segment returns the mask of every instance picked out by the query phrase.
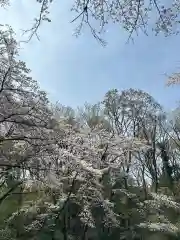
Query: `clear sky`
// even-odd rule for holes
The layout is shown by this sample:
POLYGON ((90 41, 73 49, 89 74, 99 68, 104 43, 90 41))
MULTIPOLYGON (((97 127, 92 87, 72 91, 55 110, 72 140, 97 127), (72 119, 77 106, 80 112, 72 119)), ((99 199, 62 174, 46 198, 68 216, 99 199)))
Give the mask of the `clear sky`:
MULTIPOLYGON (((81 105, 86 101, 92 103, 101 100, 106 92, 112 88, 116 88, 120 90, 131 88, 142 89, 149 93, 167 109, 174 108, 180 98, 180 86, 170 87, 166 87, 166 75, 179 70, 180 66, 180 58, 179 49, 180 35, 167 38, 160 36, 156 37, 151 34, 147 37, 142 34, 135 38, 135 43, 126 44, 127 36, 118 26, 108 25, 108 31, 105 37, 109 44, 105 49, 98 44, 87 30, 77 39, 72 34, 74 27, 70 22, 75 15, 70 10, 71 2, 66 0, 62 1, 54 0, 51 9, 50 17, 53 23, 44 23, 39 30, 40 42, 33 38, 30 43, 22 45, 20 56, 27 64, 32 71, 33 78, 37 80, 42 88, 48 92, 49 96, 52 101, 58 101, 63 104, 73 106, 81 105)), ((37 16, 39 6, 35 0, 11 0, 12 6, 6 10, 0 10, 0 23, 7 23, 11 25, 17 33, 17 37, 19 38, 20 29, 26 29, 31 26, 33 22, 33 18, 37 16)))

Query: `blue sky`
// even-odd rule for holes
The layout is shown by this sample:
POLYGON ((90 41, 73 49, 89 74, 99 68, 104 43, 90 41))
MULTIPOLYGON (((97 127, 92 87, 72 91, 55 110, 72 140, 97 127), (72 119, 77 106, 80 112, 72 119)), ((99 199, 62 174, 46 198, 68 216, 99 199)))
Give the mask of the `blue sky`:
MULTIPOLYGON (((148 92, 167 109, 171 109, 175 107, 180 99, 180 87, 166 87, 166 75, 179 70, 180 64, 179 46, 180 36, 175 36, 167 38, 160 36, 156 37, 151 34, 147 37, 142 34, 135 38, 135 43, 126 44, 127 36, 120 28, 119 26, 109 25, 105 37, 108 42, 108 46, 105 49, 96 42, 87 29, 83 33, 78 39, 71 35, 75 26, 69 22, 74 18, 74 14, 70 10, 70 1, 59 1, 55 0, 51 7, 51 15, 52 23, 44 23, 39 30, 40 42, 33 38, 30 43, 22 45, 20 56, 27 64, 32 71, 31 75, 38 81, 41 87, 49 93, 49 96, 52 101, 58 101, 63 104, 73 106, 81 105, 86 101, 92 103, 102 100, 105 93, 112 88, 116 88, 120 90, 131 88, 138 88, 148 92)), ((10 8, 0 11, 0 22, 10 24, 17 33, 17 38, 20 38, 20 29, 26 29, 32 25, 33 18, 38 14, 39 5, 33 0, 29 1, 25 0, 11 0, 12 3, 10 8)))

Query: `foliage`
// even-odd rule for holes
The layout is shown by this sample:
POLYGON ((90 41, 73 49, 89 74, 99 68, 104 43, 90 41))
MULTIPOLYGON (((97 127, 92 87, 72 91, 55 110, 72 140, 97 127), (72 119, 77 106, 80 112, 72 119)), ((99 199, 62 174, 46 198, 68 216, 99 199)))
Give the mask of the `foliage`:
MULTIPOLYGON (((128 1, 122 0, 109 1, 105 0, 74 0, 72 4, 71 10, 76 14, 74 18, 71 22, 76 22, 77 24, 75 30, 75 36, 79 36, 83 30, 84 26, 87 26, 95 39, 103 45, 106 45, 106 43, 102 37, 102 35, 107 29, 107 25, 113 23, 118 24, 129 33, 128 41, 133 38, 134 33, 139 34, 137 33, 142 32, 148 36, 149 29, 154 31, 156 35, 163 32, 167 36, 179 33, 180 13, 180 4, 179 0, 175 0, 168 2, 153 0, 146 1, 142 0, 138 0, 136 1, 132 0, 128 1), (95 24, 96 21, 99 24, 95 24)), ((54 0, 35 0, 40 4, 39 16, 36 17, 33 25, 31 29, 25 30, 24 32, 29 34, 27 42, 31 40, 34 35, 39 39, 37 32, 40 26, 43 21, 51 22, 49 15, 49 8, 53 1, 54 0)), ((9 0, 0 0, 0 6, 4 7, 10 4, 12 2, 9 0)))
POLYGON ((180 201, 179 188, 180 184, 179 143, 179 111, 177 110, 173 120, 169 120, 160 105, 148 94, 140 90, 131 89, 120 92, 115 89, 109 91, 100 103, 93 105, 87 104, 77 110, 58 104, 54 105, 49 102, 45 92, 41 91, 36 82, 30 76, 30 71, 22 61, 17 60, 18 52, 18 45, 13 37, 13 30, 9 28, 0 32, 0 139, 0 239, 23 240, 48 239, 59 240, 80 239, 84 240, 115 239, 139 240, 144 239, 179 239, 180 235, 179 213, 180 209, 180 201))

